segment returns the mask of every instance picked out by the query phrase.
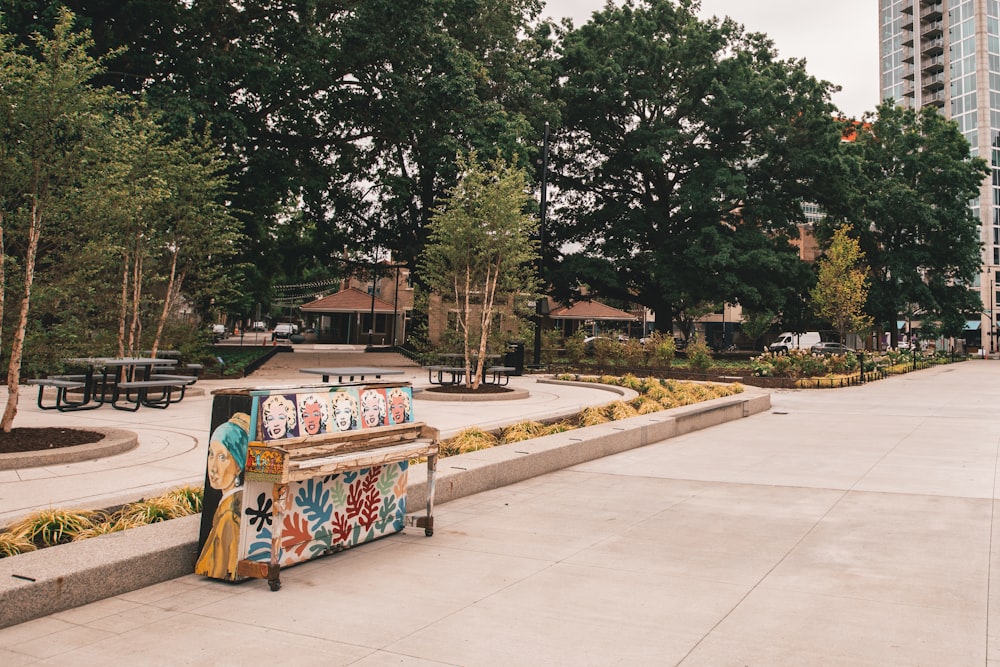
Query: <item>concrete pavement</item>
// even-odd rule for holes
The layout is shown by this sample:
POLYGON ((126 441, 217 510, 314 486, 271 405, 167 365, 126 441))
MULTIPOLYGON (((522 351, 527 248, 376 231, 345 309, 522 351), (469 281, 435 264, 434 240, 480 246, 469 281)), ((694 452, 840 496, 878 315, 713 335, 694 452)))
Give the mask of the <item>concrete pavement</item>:
POLYGON ((1000 399, 999 366, 996 361, 969 361, 846 389, 774 392, 771 411, 439 505, 432 539, 415 530, 286 570, 277 594, 258 580, 232 586, 190 575, 0 630, 0 661, 5 665, 233 664, 414 665, 1000 665, 1000 628, 996 502, 1000 433, 995 407, 1000 399))

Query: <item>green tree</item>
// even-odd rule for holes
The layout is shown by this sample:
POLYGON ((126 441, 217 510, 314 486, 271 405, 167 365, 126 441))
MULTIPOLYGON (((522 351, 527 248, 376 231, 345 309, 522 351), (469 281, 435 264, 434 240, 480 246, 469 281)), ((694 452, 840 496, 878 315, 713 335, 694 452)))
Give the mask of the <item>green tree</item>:
POLYGON ((767 332, 776 319, 775 314, 769 310, 761 310, 757 311, 745 309, 743 311, 742 331, 752 342, 753 349, 758 350, 757 343, 762 335, 767 332))
POLYGON ((13 38, 0 33, 0 140, 3 169, 0 173, 0 191, 5 210, 3 217, 10 241, 4 243, 6 254, 17 255, 22 272, 20 306, 13 332, 7 376, 8 398, 0 428, 9 433, 16 415, 22 360, 34 285, 36 263, 45 225, 67 213, 61 209, 68 192, 77 184, 85 147, 103 131, 103 122, 116 100, 110 91, 92 87, 89 82, 100 69, 100 61, 87 54, 91 44, 88 33, 73 31, 73 14, 63 9, 60 14, 51 38, 36 36, 37 59, 28 56, 13 47, 13 38))
MULTIPOLYGON (((866 309, 879 324, 895 323, 899 314, 915 308, 924 320, 947 323, 950 331, 970 317, 977 317, 983 308, 978 293, 968 287, 973 284, 981 265, 980 224, 969 203, 979 195, 979 188, 989 170, 984 159, 970 156, 969 144, 956 125, 930 106, 917 111, 897 107, 890 100, 880 105, 875 116, 858 129, 856 141, 845 144, 845 149, 858 163, 855 196, 851 203, 851 224, 870 269, 871 284, 866 309)), ((896 345, 896 326, 892 326, 892 346, 896 345)))
POLYGON ((566 116, 554 152, 554 172, 562 197, 551 228, 560 241, 572 243, 575 253, 562 258, 563 284, 578 275, 599 294, 637 301, 657 312, 657 328, 668 332, 675 317, 704 303, 739 302, 746 308, 785 310, 809 279, 791 243, 803 218, 801 203, 823 193, 825 177, 838 155, 840 131, 829 99, 833 86, 807 75, 803 61, 779 60, 771 42, 761 34, 747 34, 732 21, 698 20, 694 0, 627 0, 619 6, 608 5, 587 24, 567 35, 561 50, 565 82, 559 92, 566 116))
POLYGON ((520 295, 533 294, 538 287, 533 265, 537 258, 536 245, 530 238, 537 228, 537 222, 526 210, 530 201, 524 172, 498 158, 487 168, 479 165, 474 152, 469 158, 457 160, 461 177, 445 198, 430 222, 430 239, 421 257, 420 268, 422 278, 431 289, 455 304, 459 329, 462 335, 466 384, 474 390, 478 388, 486 360, 488 339, 500 307, 520 295), (472 362, 473 353, 478 355, 474 369, 472 362))
POLYGON ((343 51, 350 61, 346 67, 358 81, 360 112, 352 117, 369 142, 357 151, 357 175, 377 185, 364 216, 349 216, 358 238, 373 238, 374 245, 390 249, 399 261, 412 266, 427 240, 429 220, 437 203, 458 179, 454 155, 476 150, 483 154, 499 153, 509 162, 517 159, 523 168, 540 143, 542 124, 549 105, 547 93, 555 76, 548 53, 552 39, 543 27, 533 32, 528 25, 541 9, 538 0, 418 0, 407 4, 405 20, 400 20, 400 4, 395 0, 371 0, 360 4, 343 23, 343 51), (529 112, 538 121, 534 128, 528 123, 529 112))
POLYGON ((865 269, 865 257, 857 240, 851 237, 847 226, 841 226, 836 230, 828 247, 818 262, 818 281, 811 293, 813 305, 818 315, 830 321, 837 330, 840 342, 846 342, 846 334, 849 330, 864 331, 871 327, 871 317, 864 312, 868 294, 869 282, 865 269))

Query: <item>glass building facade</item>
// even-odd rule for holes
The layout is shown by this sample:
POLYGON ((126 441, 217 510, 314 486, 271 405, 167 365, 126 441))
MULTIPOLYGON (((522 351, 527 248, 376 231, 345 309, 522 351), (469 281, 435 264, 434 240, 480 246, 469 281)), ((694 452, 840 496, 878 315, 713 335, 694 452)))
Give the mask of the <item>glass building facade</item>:
POLYGON ((1000 277, 1000 0, 878 0, 880 13, 880 92, 883 100, 890 99, 903 106, 914 109, 932 105, 956 122, 971 145, 971 154, 989 159, 993 174, 981 185, 979 198, 970 204, 982 225, 983 267, 975 287, 980 290, 985 312, 981 324, 981 344, 985 350, 995 351, 994 322, 997 318, 1000 277))

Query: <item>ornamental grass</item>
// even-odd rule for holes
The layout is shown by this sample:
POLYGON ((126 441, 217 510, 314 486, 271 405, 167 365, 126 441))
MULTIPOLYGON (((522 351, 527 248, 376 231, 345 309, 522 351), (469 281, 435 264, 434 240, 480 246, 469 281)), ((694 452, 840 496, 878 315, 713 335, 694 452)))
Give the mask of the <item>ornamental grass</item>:
POLYGON ((115 512, 95 511, 69 511, 58 509, 49 509, 37 511, 0 532, 0 558, 28 552, 41 548, 77 541, 165 520, 186 516, 200 512, 203 500, 202 489, 188 486, 172 490, 161 496, 128 504, 115 512))

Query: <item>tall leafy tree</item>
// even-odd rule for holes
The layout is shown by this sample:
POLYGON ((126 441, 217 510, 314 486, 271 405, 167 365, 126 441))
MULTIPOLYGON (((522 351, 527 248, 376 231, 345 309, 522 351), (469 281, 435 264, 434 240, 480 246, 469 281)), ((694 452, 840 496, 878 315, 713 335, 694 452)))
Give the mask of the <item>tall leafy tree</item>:
POLYGON ((537 220, 526 211, 529 201, 526 176, 523 171, 497 159, 488 168, 478 164, 474 153, 468 158, 457 161, 461 176, 430 221, 430 239, 421 257, 420 272, 428 286, 455 307, 463 343, 466 384, 475 390, 479 387, 487 356, 487 344, 499 309, 519 295, 534 293, 537 288, 534 263, 537 258, 535 244, 530 239, 537 229, 537 220))
POLYGON ((564 274, 577 275, 597 293, 640 302, 656 311, 658 329, 669 330, 673 319, 705 303, 738 302, 748 309, 784 311, 785 318, 799 307, 789 305, 810 278, 790 243, 802 218, 801 202, 814 199, 838 149, 840 133, 829 98, 834 86, 809 76, 802 61, 779 60, 771 42, 761 34, 748 34, 731 20, 699 20, 695 0, 628 0, 594 15, 592 21, 567 35, 562 47, 564 123, 554 150, 554 171, 562 197, 552 232, 575 251, 560 263, 564 274))
MULTIPOLYGON (((891 100, 879 105, 876 115, 858 128, 857 139, 844 147, 858 162, 856 197, 852 201, 852 225, 870 268, 871 283, 866 310, 881 324, 895 323, 900 313, 915 312, 927 323, 938 322, 950 332, 960 331, 962 321, 979 314, 983 308, 978 293, 970 289, 981 267, 980 223, 970 206, 989 170, 984 159, 970 156, 969 145, 954 122, 946 119, 932 106, 916 111, 896 106, 891 100)), ((891 325, 894 344, 897 328, 891 325)))
POLYGON ((529 31, 529 23, 541 11, 539 0, 418 0, 408 3, 402 21, 400 5, 393 0, 371 0, 361 4, 343 26, 344 52, 351 57, 350 70, 362 92, 357 123, 369 133, 367 142, 359 147, 358 167, 374 186, 370 198, 375 204, 359 222, 362 229, 356 236, 373 239, 374 245, 391 249, 403 263, 411 265, 427 239, 427 225, 435 205, 456 182, 455 154, 475 150, 488 154, 500 153, 508 160, 530 158, 540 141, 541 120, 536 134, 526 118, 529 111, 545 113, 547 84, 555 76, 545 55, 552 44, 547 30, 529 31))
POLYGON ((74 31, 72 13, 62 10, 51 37, 36 36, 37 59, 24 54, 14 46, 9 34, 0 33, 0 151, 4 167, 0 173, 0 199, 4 207, 4 230, 11 240, 4 243, 5 253, 18 257, 21 271, 19 309, 14 327, 7 373, 8 399, 0 425, 0 429, 9 433, 16 415, 22 360, 35 280, 36 264, 45 228, 67 214, 64 205, 68 193, 77 185, 86 147, 103 132, 104 119, 115 104, 115 97, 107 90, 93 87, 89 82, 100 69, 100 62, 87 52, 92 44, 87 33, 74 31))

